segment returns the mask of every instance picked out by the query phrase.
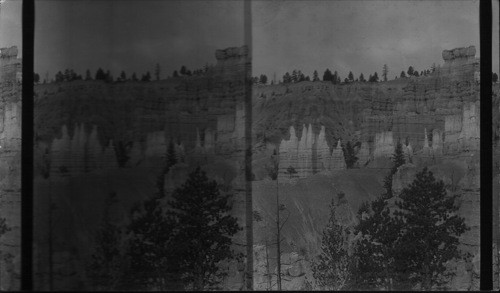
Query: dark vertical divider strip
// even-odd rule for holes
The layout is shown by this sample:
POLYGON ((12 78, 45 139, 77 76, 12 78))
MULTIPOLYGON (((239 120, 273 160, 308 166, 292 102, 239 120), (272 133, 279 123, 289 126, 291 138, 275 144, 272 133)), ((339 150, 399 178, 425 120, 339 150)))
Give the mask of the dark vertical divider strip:
POLYGON ((492 168, 492 71, 492 63, 491 59, 492 49, 492 3, 488 0, 484 0, 480 2, 480 35, 481 39, 480 48, 480 74, 481 78, 480 83, 480 126, 481 130, 480 137, 480 157, 481 161, 480 182, 481 186, 480 193, 480 218, 481 232, 480 241, 481 247, 480 262, 480 290, 493 290, 492 259, 492 218, 492 187, 493 183, 492 168))
POLYGON ((246 217, 246 229, 247 247, 246 290, 253 290, 253 212, 252 189, 252 88, 251 84, 252 70, 252 25, 251 4, 251 0, 245 0, 244 5, 244 40, 248 50, 248 58, 245 65, 246 70, 245 91, 245 176, 246 180, 245 193, 246 217))
POLYGON ((33 60, 34 50, 34 7, 35 5, 33 0, 23 0, 22 11, 22 24, 23 28, 22 45, 22 56, 23 60, 22 67, 22 136, 21 165, 21 185, 22 189, 21 196, 21 264, 21 288, 24 292, 33 290, 33 272, 32 268, 33 254, 32 248, 33 236, 33 167, 34 107, 33 80, 34 64, 33 60))

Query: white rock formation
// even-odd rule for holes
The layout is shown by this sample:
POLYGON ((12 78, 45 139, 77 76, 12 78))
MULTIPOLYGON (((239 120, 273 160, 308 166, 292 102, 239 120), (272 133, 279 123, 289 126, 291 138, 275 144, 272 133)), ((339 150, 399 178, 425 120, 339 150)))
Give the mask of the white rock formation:
POLYGON ((381 157, 391 157, 394 152, 394 147, 393 135, 392 131, 385 131, 380 133, 376 133, 375 138, 375 143, 374 150, 373 154, 374 158, 381 157))
POLYGON ((334 170, 341 170, 346 169, 346 166, 345 159, 343 151, 340 140, 338 140, 337 147, 332 150, 331 159, 331 169, 334 170))

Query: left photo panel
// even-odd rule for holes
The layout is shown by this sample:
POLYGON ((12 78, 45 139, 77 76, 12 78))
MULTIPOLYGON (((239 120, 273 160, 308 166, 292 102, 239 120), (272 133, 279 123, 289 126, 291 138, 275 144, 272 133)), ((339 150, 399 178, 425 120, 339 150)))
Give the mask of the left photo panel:
POLYGON ((22 1, 12 0, 0 0, 0 291, 9 291, 20 290, 21 278, 21 121, 22 99, 22 1))
MULTIPOLYGON (((249 48, 245 41, 244 1, 47 1, 35 1, 34 96, 34 235, 33 252, 34 290, 241 290, 251 283, 252 254, 248 255, 246 222, 248 199, 245 156, 245 104, 251 67, 249 48)), ((16 84, 8 91, 14 95, 16 84)))

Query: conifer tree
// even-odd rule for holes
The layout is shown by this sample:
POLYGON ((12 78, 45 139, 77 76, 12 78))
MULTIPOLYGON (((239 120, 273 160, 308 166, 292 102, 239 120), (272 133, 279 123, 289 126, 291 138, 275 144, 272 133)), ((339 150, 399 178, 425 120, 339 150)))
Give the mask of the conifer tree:
POLYGON ((362 72, 359 77, 359 81, 361 82, 365 82, 366 80, 362 72))
POLYGON ((116 201, 116 193, 111 192, 106 199, 102 221, 100 226, 95 236, 96 245, 92 254, 91 262, 86 266, 88 276, 94 289, 99 290, 118 290, 123 277, 124 269, 126 266, 126 261, 122 249, 122 240, 121 229, 111 220, 110 211, 112 206, 116 201))
POLYGON ((393 155, 392 160, 394 164, 392 170, 391 169, 391 174, 395 174, 398 168, 403 165, 405 164, 405 159, 403 151, 401 142, 399 140, 396 146, 395 151, 393 155))
POLYGON ((287 71, 283 77, 283 83, 288 83, 292 82, 292 79, 289 73, 287 71))
POLYGON ((419 284, 422 289, 428 291, 446 282, 451 273, 447 274, 446 263, 453 259, 462 259, 470 256, 463 253, 458 249, 459 237, 469 229, 465 224, 465 219, 457 215, 459 207, 455 203, 458 195, 448 195, 443 181, 437 181, 432 173, 425 167, 421 172, 417 173, 414 181, 407 187, 402 190, 399 196, 400 200, 396 202, 396 206, 401 210, 394 213, 403 219, 405 229, 401 233, 400 246, 403 257, 399 258, 396 266, 398 270, 411 272, 407 277, 413 286, 419 284))
POLYGON ((405 78, 406 76, 406 74, 403 70, 400 75, 400 78, 405 78))
POLYGON ((92 80, 91 74, 89 69, 86 70, 86 75, 85 80, 88 80, 86 81, 91 80, 92 80))
POLYGON ((400 278, 396 271, 395 262, 399 255, 396 247, 399 245, 398 240, 398 233, 401 227, 401 222, 391 216, 386 200, 390 197, 387 192, 369 204, 364 205, 364 209, 360 209, 358 213, 358 218, 359 222, 355 229, 355 233, 361 236, 357 242, 355 248, 354 256, 357 261, 355 273, 355 282, 360 290, 377 290, 382 288, 386 290, 393 290, 395 284, 400 278))
POLYGON ((326 69, 323 75, 323 81, 332 81, 332 78, 333 76, 330 70, 328 69, 326 69))
POLYGON ((170 257, 169 261, 177 270, 179 278, 186 288, 194 290, 217 289, 223 277, 227 275, 227 271, 220 268, 220 262, 236 258, 237 256, 230 248, 232 241, 231 237, 241 229, 237 223, 237 219, 229 215, 231 208, 229 204, 229 195, 221 195, 219 186, 216 181, 210 181, 204 172, 199 167, 190 174, 186 182, 172 193, 172 200, 168 202, 169 208, 168 216, 170 225, 174 228, 169 235, 170 239, 167 247, 170 257))
POLYGON ((354 77, 352 71, 350 71, 348 75, 348 79, 351 83, 352 82, 354 81, 354 77))
POLYGON ((166 167, 165 169, 166 171, 167 173, 170 168, 171 167, 177 163, 177 158, 175 150, 175 146, 172 140, 171 139, 168 145, 166 156, 166 167))
POLYGON ((356 157, 354 147, 351 143, 352 142, 348 141, 345 146, 341 147, 343 148, 344 157, 346 164, 346 166, 348 169, 353 168, 358 159, 358 157, 356 157))
POLYGON ((414 76, 414 71, 415 71, 413 67, 411 66, 409 66, 407 73, 410 78, 413 74, 414 76))
POLYGON ((160 79, 160 77, 161 69, 159 63, 157 63, 155 67, 155 76, 157 81, 161 80, 160 79))
POLYGON ((314 82, 319 81, 319 78, 317 70, 314 70, 313 75, 313 79, 312 81, 314 82))
POLYGON ((128 271, 126 271, 127 278, 123 281, 127 289, 144 290, 177 290, 184 288, 178 281, 179 277, 176 267, 172 260, 171 254, 172 252, 169 246, 173 229, 172 223, 168 218, 165 205, 161 203, 164 201, 165 195, 163 187, 164 179, 163 173, 158 176, 156 190, 155 194, 140 205, 134 207, 131 211, 131 221, 127 228, 129 236, 127 255, 129 262, 128 271))
POLYGON ((348 252, 348 247, 347 247, 349 231, 347 227, 343 227, 338 221, 336 217, 334 200, 332 199, 330 206, 330 213, 329 220, 322 234, 321 247, 320 254, 313 263, 312 267, 313 275, 322 290, 345 290, 352 278, 352 272, 354 263, 348 252))

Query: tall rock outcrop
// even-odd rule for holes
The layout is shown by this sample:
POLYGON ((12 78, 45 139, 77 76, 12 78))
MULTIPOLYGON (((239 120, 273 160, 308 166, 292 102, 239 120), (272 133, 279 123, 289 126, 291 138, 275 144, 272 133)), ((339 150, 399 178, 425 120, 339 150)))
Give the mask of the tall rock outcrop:
POLYGON ((345 160, 343 150, 339 140, 335 148, 333 146, 331 153, 328 143, 325 138, 326 127, 321 126, 318 136, 314 135, 313 129, 311 123, 307 128, 303 124, 301 139, 297 138, 294 127, 290 126, 289 130, 290 136, 289 140, 282 139, 279 148, 279 178, 285 179, 289 179, 294 177, 305 178, 317 173, 322 172, 327 173, 333 170, 341 170, 346 168, 345 160), (296 175, 290 175, 287 170, 290 166, 294 168, 297 173, 296 175))
POLYGON ((101 146, 98 138, 98 127, 94 125, 90 134, 86 132, 85 125, 75 125, 73 133, 73 138, 69 136, 67 126, 63 125, 61 131, 61 138, 57 138, 52 141, 50 148, 50 174, 54 176, 75 176, 79 174, 91 172, 97 170, 106 170, 118 168, 118 164, 112 141, 105 147, 101 146))

